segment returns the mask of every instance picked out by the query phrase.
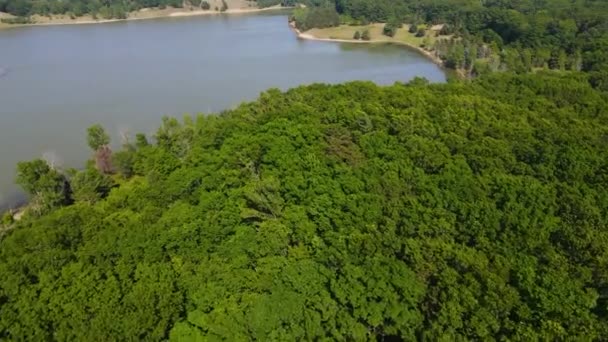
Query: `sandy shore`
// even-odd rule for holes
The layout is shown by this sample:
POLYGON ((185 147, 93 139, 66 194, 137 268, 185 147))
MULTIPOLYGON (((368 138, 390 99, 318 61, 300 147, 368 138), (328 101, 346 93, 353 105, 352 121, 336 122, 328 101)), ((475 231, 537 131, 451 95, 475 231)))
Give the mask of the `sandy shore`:
POLYGON ((309 32, 302 32, 295 27, 294 23, 290 23, 290 27, 292 28, 299 38, 309 40, 332 42, 350 43, 361 44, 396 44, 406 46, 416 50, 427 57, 442 68, 444 67, 444 63, 442 59, 435 55, 434 51, 430 51, 418 46, 405 42, 397 40, 387 38, 381 39, 373 38, 367 41, 363 40, 348 39, 326 38, 318 37, 313 34, 309 32))
POLYGON ((206 10, 195 9, 189 10, 178 8, 154 9, 144 9, 130 13, 126 19, 94 19, 89 15, 73 19, 67 16, 58 16, 51 18, 36 15, 32 17, 33 23, 25 24, 0 24, 0 29, 29 26, 73 25, 96 24, 108 23, 122 21, 128 21, 176 17, 204 16, 205 15, 227 15, 246 14, 287 9, 291 8, 278 5, 265 8, 235 8, 224 11, 206 10))

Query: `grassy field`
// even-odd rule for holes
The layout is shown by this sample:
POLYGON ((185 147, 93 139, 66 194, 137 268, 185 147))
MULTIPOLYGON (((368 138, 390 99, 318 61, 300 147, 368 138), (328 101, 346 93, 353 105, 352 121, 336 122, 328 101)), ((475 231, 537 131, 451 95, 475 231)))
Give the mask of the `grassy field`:
POLYGON ((394 37, 389 37, 383 34, 384 23, 376 23, 368 25, 362 26, 341 25, 336 27, 321 29, 312 29, 300 34, 300 37, 310 39, 345 41, 349 41, 365 43, 389 43, 405 45, 416 49, 439 65, 443 65, 441 58, 435 54, 434 48, 436 40, 445 39, 451 39, 451 36, 441 36, 437 35, 437 30, 426 30, 426 34, 422 37, 418 37, 414 34, 409 32, 409 25, 405 25, 397 31, 394 37), (354 36, 357 31, 361 33, 366 30, 369 30, 370 41, 355 40, 354 36))
POLYGON ((376 42, 384 42, 401 43, 417 47, 423 47, 425 40, 431 48, 437 39, 450 38, 446 36, 435 37, 435 31, 427 31, 426 37, 417 37, 413 34, 408 32, 409 25, 405 25, 400 29, 399 29, 394 37, 389 37, 382 34, 384 26, 385 24, 377 23, 364 26, 358 26, 342 25, 337 27, 322 29, 312 29, 305 32, 317 38, 328 39, 353 40, 353 37, 358 30, 361 34, 365 29, 369 30, 371 41, 376 42))

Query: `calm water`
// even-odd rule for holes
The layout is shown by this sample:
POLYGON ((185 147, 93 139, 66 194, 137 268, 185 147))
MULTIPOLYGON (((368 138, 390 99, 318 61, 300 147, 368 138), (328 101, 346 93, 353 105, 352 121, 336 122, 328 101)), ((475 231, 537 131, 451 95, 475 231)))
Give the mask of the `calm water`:
POLYGON ((196 17, 113 23, 108 24, 18 28, 0 32, 0 207, 13 203, 20 193, 14 182, 16 162, 50 155, 64 165, 79 167, 90 154, 86 145, 85 130, 91 124, 99 122, 116 138, 121 131, 152 133, 158 126, 163 115, 181 116, 185 113, 206 113, 233 107, 244 101, 255 99, 261 91, 271 87, 285 88, 316 82, 342 82, 352 80, 371 80, 381 84, 388 84, 421 76, 436 82, 446 81, 441 69, 416 52, 397 46, 372 46, 299 40, 288 27, 286 13, 257 15, 196 17))

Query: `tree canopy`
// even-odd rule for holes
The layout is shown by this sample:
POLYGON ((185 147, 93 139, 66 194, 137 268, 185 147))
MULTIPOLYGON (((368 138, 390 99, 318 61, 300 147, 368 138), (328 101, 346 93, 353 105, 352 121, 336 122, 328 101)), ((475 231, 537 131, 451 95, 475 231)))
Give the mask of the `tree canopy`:
MULTIPOLYGON (((608 58, 605 53, 608 49, 608 2, 604 0, 553 0, 549 1, 529 0, 510 1, 498 0, 479 1, 475 0, 328 0, 324 1, 308 1, 309 8, 303 11, 312 11, 315 5, 337 12, 345 23, 386 22, 385 34, 394 35, 396 28, 394 23, 425 24, 429 25, 444 24, 446 29, 445 33, 453 36, 447 41, 440 40, 432 49, 452 67, 457 66, 475 75, 490 71, 502 71, 507 70, 523 73, 538 69, 547 69, 584 71, 592 73, 597 85, 608 89, 608 58), (453 63, 460 59, 462 63, 453 63)), ((300 15, 306 22, 305 28, 330 26, 331 22, 326 20, 311 21, 306 15, 300 15)))
MULTIPOLYGON (((210 5, 208 1, 200 0, 66 0, 0 0, 0 12, 6 12, 18 17, 11 19, 3 19, 4 22, 17 24, 30 22, 27 18, 33 15, 51 16, 52 15, 63 15, 68 14, 75 17, 83 16, 88 14, 97 17, 108 19, 126 19, 130 12, 145 8, 164 8, 170 6, 176 8, 181 8, 185 6, 191 6, 206 10, 210 10, 210 5)), ((278 5, 289 6, 295 5, 295 1, 291 0, 247 0, 253 2, 261 8, 278 5)), ((216 9, 223 11, 228 9, 228 4, 224 1, 221 8, 216 9)))
POLYGON ((440 340, 600 340, 608 335, 608 112, 607 95, 592 87, 590 75, 549 73, 518 75, 500 72, 465 83, 429 84, 423 80, 381 88, 367 81, 336 85, 315 84, 286 91, 268 90, 256 101, 216 115, 165 119, 153 140, 139 134, 136 145, 125 145, 120 164, 109 177, 90 167, 72 174, 50 168, 42 161, 19 165, 21 183, 33 192, 54 188, 59 174, 69 184, 68 201, 58 202, 46 213, 28 213, 16 223, 0 242, 0 338, 8 340, 166 340, 440 340))

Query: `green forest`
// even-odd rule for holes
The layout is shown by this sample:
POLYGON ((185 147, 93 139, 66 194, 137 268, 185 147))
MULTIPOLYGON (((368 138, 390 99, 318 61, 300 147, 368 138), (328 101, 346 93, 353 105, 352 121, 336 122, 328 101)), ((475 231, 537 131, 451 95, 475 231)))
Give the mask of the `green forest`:
MULTIPOLYGON (((205 0, 0 0, 0 12, 5 12, 16 16, 16 18, 6 19, 2 19, 2 22, 14 24, 31 23, 29 17, 33 15, 49 16, 58 15, 69 15, 73 18, 90 15, 94 18, 113 19, 124 19, 128 18, 130 12, 146 8, 158 8, 163 9, 167 7, 179 8, 188 7, 199 8, 205 10, 211 10, 224 11, 228 9, 227 3, 224 0, 221 7, 211 8, 209 1, 205 0)), ((293 1, 289 0, 248 0, 262 8, 278 5, 290 6, 294 5, 293 1)))
POLYGON ((31 196, 28 212, 18 221, 5 214, 0 251, 0 334, 2 340, 113 341, 117 340, 230 341, 359 340, 404 341, 507 341, 603 340, 608 333, 608 96, 593 86, 589 74, 542 72, 535 74, 492 73, 470 81, 430 85, 423 79, 382 88, 368 81, 334 85, 315 84, 285 91, 267 90, 258 100, 215 115, 164 119, 154 137, 138 134, 113 151, 107 132, 97 124, 82 134, 91 149, 91 161, 85 170, 62 170, 40 160, 19 163, 17 180, 31 196))
POLYGON ((310 0, 308 8, 304 9, 295 17, 298 27, 305 30, 314 27, 336 26, 339 22, 328 11, 340 16, 344 24, 364 24, 372 22, 387 23, 392 33, 403 23, 412 24, 423 30, 432 24, 443 24, 442 34, 453 35, 450 41, 439 41, 434 48, 449 68, 467 70, 474 76, 493 71, 510 71, 522 73, 543 69, 567 70, 592 72, 594 82, 608 88, 608 1, 603 0, 482 0, 310 0))

